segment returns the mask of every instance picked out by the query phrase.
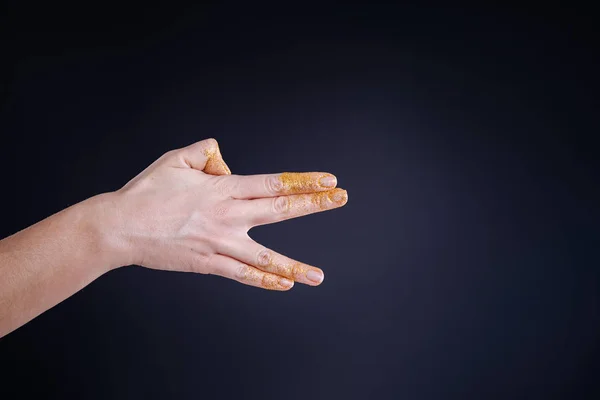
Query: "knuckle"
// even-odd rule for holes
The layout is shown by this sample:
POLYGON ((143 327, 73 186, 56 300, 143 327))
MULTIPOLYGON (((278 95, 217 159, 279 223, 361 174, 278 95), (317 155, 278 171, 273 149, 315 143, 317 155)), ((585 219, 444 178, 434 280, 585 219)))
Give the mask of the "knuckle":
POLYGON ((218 146, 218 143, 216 139, 214 138, 208 138, 202 141, 202 143, 208 148, 214 148, 218 146))
POLYGON ((261 279, 260 286, 265 289, 272 290, 280 288, 281 286, 279 282, 279 278, 273 275, 268 274, 264 274, 261 279))
POLYGON ((163 154, 160 159, 163 162, 169 164, 175 164, 183 166, 190 164, 186 160, 186 155, 185 150, 180 148, 181 149, 173 149, 163 154))
POLYGON ((307 270, 307 268, 303 265, 300 263, 295 263, 291 268, 291 275, 294 277, 304 276, 306 274, 307 270))
POLYGON ((287 212, 289 208, 289 202, 287 197, 285 196, 280 196, 274 199, 272 204, 273 210, 274 213, 279 214, 287 212))
POLYGON ((280 180, 278 176, 270 176, 265 179, 264 184, 265 184, 265 188, 268 193, 275 194, 282 192, 283 188, 283 184, 281 180, 280 180))
POLYGON ((270 276, 269 276, 265 274, 265 275, 262 276, 260 286, 264 288, 268 288, 273 285, 271 285, 271 281, 270 276))
POLYGON ((257 256, 257 265, 261 267, 266 267, 270 265, 271 263, 272 256, 270 251, 266 249, 261 249, 263 250, 260 250, 257 256))
POLYGON ((245 265, 247 264, 240 263, 236 266, 234 274, 235 278, 236 279, 241 282, 245 282, 248 280, 248 276, 250 271, 249 266, 245 265))

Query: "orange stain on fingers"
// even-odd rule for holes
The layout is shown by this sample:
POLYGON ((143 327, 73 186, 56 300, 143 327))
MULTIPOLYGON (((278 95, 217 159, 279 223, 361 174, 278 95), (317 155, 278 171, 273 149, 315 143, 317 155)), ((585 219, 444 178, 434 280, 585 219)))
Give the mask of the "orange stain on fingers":
POLYGON ((243 283, 269 290, 288 290, 293 286, 293 282, 283 277, 260 271, 255 268, 248 266, 246 266, 240 280, 243 283))
POLYGON ((347 191, 336 187, 336 189, 304 195, 292 196, 288 197, 288 209, 297 209, 301 213, 308 213, 316 211, 321 211, 345 205, 348 199, 347 191))
POLYGON ((279 178, 282 185, 283 186, 282 191, 287 194, 295 194, 308 193, 330 189, 334 187, 337 183, 336 179, 333 175, 313 172, 307 173, 298 173, 286 172, 281 174, 279 178))
POLYGON ((218 147, 214 148, 204 149, 204 154, 207 158, 207 161, 204 170, 205 173, 213 175, 230 175, 231 171, 230 170, 224 161, 218 147))
POLYGON ((322 276, 322 272, 317 268, 289 259, 283 256, 274 257, 270 252, 264 252, 259 259, 259 267, 265 271, 297 281, 300 281, 306 283, 321 283, 319 282, 311 281, 307 276, 308 271, 313 271, 322 276))
POLYGON ((295 262, 291 268, 291 275, 293 276, 294 280, 302 279, 306 279, 306 273, 311 269, 305 264, 295 262))

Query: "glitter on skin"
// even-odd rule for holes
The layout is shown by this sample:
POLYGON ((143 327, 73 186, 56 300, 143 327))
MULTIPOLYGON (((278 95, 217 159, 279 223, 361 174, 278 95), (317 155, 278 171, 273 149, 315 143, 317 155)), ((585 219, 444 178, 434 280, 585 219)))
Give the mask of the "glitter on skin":
POLYGON ((294 209, 293 214, 304 215, 318 211, 322 211, 336 207, 340 207, 346 204, 348 199, 347 191, 341 188, 337 188, 332 190, 317 192, 309 194, 305 194, 282 196, 278 197, 276 200, 275 208, 283 213, 288 213, 294 209))
POLYGON ((204 150, 204 155, 208 158, 203 172, 214 175, 219 175, 223 173, 229 175, 232 173, 223 160, 218 147, 216 148, 210 148, 204 150))
POLYGON ((309 271, 317 271, 321 273, 318 269, 302 263, 291 260, 278 262, 273 259, 272 253, 268 252, 263 252, 259 257, 259 263, 260 268, 267 272, 285 277, 297 281, 306 281, 308 279, 306 275, 309 271))
POLYGON ((256 269, 248 266, 244 270, 244 274, 241 280, 243 283, 247 283, 264 288, 270 290, 286 290, 292 287, 294 282, 290 285, 288 280, 284 278, 269 274, 264 274, 260 272, 256 269))
POLYGON ((336 189, 304 195, 293 196, 289 197, 290 207, 301 209, 303 213, 308 213, 316 209, 323 210, 329 209, 333 207, 339 207, 344 205, 347 201, 348 197, 346 191, 337 187, 336 189))
POLYGON ((295 263, 291 269, 293 278, 297 280, 299 276, 305 278, 306 274, 309 269, 306 265, 299 263, 295 263))
MULTIPOLYGON (((337 183, 334 176, 330 174, 316 173, 294 173, 286 172, 279 175, 279 184, 275 188, 277 192, 287 194, 277 198, 275 207, 283 213, 295 209, 294 213, 301 215, 309 214, 318 210, 323 211, 331 208, 343 206, 348 200, 347 191, 339 188, 331 189, 337 183), (334 179, 331 186, 325 186, 320 184, 322 177, 333 177, 334 179)), ((295 261, 279 262, 274 261, 271 253, 264 253, 259 255, 258 263, 261 269, 272 274, 298 281, 316 283, 305 276, 310 271, 317 271, 322 274, 319 269, 295 261)), ((261 286, 269 289, 280 290, 288 288, 288 285, 280 283, 269 274, 261 278, 259 273, 253 270, 247 273, 258 275, 253 278, 249 276, 250 280, 262 279, 261 286)))
POLYGON ((321 191, 325 188, 331 188, 320 184, 320 179, 326 177, 334 177, 330 174, 312 173, 296 173, 286 172, 281 174, 279 178, 282 184, 284 193, 289 194, 312 193, 310 192, 321 191))
MULTIPOLYGON (((337 187, 336 189, 308 194, 282 196, 277 199, 286 201, 287 208, 284 212, 292 212, 292 214, 303 215, 343 206, 347 202, 348 198, 346 190, 337 187)), ((260 254, 258 262, 262 269, 271 273, 289 278, 295 281, 301 281, 306 283, 310 280, 313 284, 315 282, 307 277, 308 271, 317 271, 321 274, 323 273, 316 268, 297 262, 275 262, 271 254, 260 254)))

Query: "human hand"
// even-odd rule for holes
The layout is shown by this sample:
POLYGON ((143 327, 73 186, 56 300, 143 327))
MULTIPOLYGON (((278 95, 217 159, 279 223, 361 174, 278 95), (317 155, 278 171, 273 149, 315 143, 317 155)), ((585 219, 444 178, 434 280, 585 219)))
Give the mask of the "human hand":
POLYGON ((281 221, 343 206, 347 201, 347 191, 335 187, 337 182, 333 175, 321 172, 270 174, 245 176, 231 175, 219 152, 215 139, 207 139, 184 148, 167 152, 119 190, 110 194, 116 234, 121 244, 117 265, 139 265, 155 269, 182 271, 219 275, 250 285, 275 290, 289 290, 296 281, 315 286, 322 282, 324 273, 321 269, 293 260, 268 249, 250 238, 247 233, 252 227, 281 221), (208 170, 220 176, 206 174, 208 170))

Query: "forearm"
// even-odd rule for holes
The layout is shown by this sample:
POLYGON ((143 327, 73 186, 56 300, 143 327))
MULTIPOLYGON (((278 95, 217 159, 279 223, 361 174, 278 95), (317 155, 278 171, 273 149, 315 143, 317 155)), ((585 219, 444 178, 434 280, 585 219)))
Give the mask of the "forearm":
POLYGON ((111 211, 110 195, 99 195, 72 206, 37 223, 5 239, 0 241, 0 338, 72 295, 106 272, 123 264, 118 255, 119 244, 116 233, 111 230, 116 217, 111 211))

